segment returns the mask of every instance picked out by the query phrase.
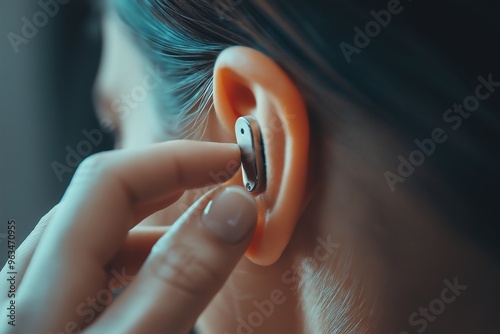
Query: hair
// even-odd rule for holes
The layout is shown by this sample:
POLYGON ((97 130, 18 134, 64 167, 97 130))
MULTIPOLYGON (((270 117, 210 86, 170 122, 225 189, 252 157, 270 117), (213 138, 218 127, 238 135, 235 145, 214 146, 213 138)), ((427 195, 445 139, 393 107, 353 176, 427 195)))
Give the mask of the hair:
MULTIPOLYGON (((387 8, 388 1, 349 1, 293 0, 269 1, 247 0, 114 0, 121 16, 140 38, 150 59, 165 69, 168 91, 161 92, 162 112, 165 118, 166 131, 176 132, 179 137, 190 135, 185 130, 202 124, 212 106, 213 67, 218 54, 227 47, 238 45, 248 46, 266 54, 283 67, 299 87, 306 101, 312 125, 322 131, 331 131, 343 124, 348 124, 356 113, 384 122, 397 132, 402 140, 411 144, 415 138, 429 137, 430 130, 443 125, 442 114, 454 103, 459 103, 474 90, 478 75, 500 78, 499 51, 493 40, 499 30, 498 3, 494 1, 404 2, 402 13, 393 16, 389 25, 364 48, 352 55, 350 64, 339 46, 342 41, 353 45, 354 29, 373 19, 371 12, 387 8)), ((428 159, 435 171, 458 197, 450 201, 455 208, 458 200, 462 207, 471 209, 462 220, 464 225, 472 225, 483 241, 487 240, 500 214, 495 200, 499 199, 500 165, 498 151, 500 121, 499 114, 492 111, 498 108, 499 94, 493 94, 470 119, 466 119, 446 144, 439 148, 440 154, 428 159)))
MULTIPOLYGON (((458 0, 454 1, 401 1, 402 12, 391 16, 391 22, 372 35, 368 44, 347 56, 341 45, 347 43, 354 47, 355 26, 364 31, 366 22, 374 20, 373 15, 398 0, 381 1, 275 0, 114 0, 118 13, 137 35, 151 61, 165 69, 165 80, 171 83, 168 91, 161 92, 161 111, 165 118, 165 131, 174 132, 180 137, 189 136, 187 129, 200 128, 212 107, 213 69, 218 54, 227 47, 238 45, 254 48, 272 58, 288 73, 303 95, 314 131, 333 134, 344 125, 355 130, 357 117, 361 116, 388 125, 409 148, 415 139, 428 138, 433 128, 448 126, 443 121, 444 111, 473 93, 480 75, 486 78, 491 74, 494 81, 500 81, 500 48, 494 42, 500 31, 499 5, 497 1, 458 0)), ((425 190, 457 230, 466 234, 498 257, 500 249, 495 231, 500 215, 500 161, 498 146, 500 142, 500 119, 498 111, 500 97, 498 92, 482 103, 479 110, 463 121, 459 129, 450 132, 448 141, 438 147, 439 153, 427 158, 426 163, 445 187, 437 189, 425 174, 412 176, 411 184, 425 190)), ((409 181, 403 187, 410 187, 409 181)))

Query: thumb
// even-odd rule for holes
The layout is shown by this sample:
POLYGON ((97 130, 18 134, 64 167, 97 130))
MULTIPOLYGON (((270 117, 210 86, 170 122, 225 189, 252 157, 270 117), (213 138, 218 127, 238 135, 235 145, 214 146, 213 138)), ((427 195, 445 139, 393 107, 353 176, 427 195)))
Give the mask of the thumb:
POLYGON ((244 253, 251 241, 257 220, 257 206, 254 198, 241 187, 230 186, 216 193, 208 193, 187 211, 154 246, 150 255, 137 277, 118 299, 104 313, 92 327, 91 331, 104 332, 108 329, 120 332, 128 332, 131 328, 150 333, 185 333, 192 327, 199 315, 222 286, 244 253))

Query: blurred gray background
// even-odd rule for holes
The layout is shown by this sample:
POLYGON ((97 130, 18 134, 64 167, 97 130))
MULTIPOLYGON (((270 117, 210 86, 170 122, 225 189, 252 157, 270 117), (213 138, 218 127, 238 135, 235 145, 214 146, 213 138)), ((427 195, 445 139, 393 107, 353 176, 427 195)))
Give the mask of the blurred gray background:
MULTIPOLYGON (((92 105, 92 86, 98 66, 101 44, 100 37, 99 16, 90 1, 70 1, 56 9, 51 0, 41 0, 48 5, 45 9, 36 1, 19 0, 15 1, 2 1, 0 12, 0 259, 3 265, 7 257, 7 220, 16 219, 16 241, 19 246, 42 216, 58 203, 74 172, 74 168, 68 166, 65 160, 69 150, 77 150, 80 143, 86 140, 82 130, 100 129, 92 105), (53 166, 54 161, 69 168, 58 177, 53 166)), ((101 144, 91 146, 93 153, 111 148, 111 139, 107 135, 101 144)), ((81 151, 87 147, 81 146, 81 151)))

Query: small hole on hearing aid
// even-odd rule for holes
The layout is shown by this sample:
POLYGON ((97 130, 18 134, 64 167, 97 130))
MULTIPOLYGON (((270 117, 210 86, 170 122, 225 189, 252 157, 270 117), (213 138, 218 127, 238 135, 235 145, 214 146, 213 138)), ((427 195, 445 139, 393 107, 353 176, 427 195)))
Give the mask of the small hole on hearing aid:
POLYGON ((241 128, 241 134, 244 134, 245 132, 243 128, 241 128))
POLYGON ((252 190, 251 189, 251 187, 250 183, 247 183, 246 186, 248 191, 252 190))

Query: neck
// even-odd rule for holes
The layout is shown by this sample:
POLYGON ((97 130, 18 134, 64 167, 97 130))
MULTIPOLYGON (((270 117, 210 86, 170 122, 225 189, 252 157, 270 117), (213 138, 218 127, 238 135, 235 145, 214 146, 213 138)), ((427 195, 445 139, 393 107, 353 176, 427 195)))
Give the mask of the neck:
POLYGON ((257 266, 246 259, 242 259, 231 276, 226 283, 223 288, 202 315, 199 320, 197 327, 201 333, 248 334, 256 332, 263 333, 303 333, 303 327, 298 305, 299 301, 296 284, 293 279, 293 263, 288 255, 284 254, 278 262, 268 267, 257 266))
MULTIPOLYGON (((466 236, 459 234, 457 228, 425 199, 401 189, 397 194, 388 193, 380 170, 386 170, 375 163, 360 164, 359 156, 398 156, 384 152, 364 152, 354 155, 349 150, 338 144, 324 152, 332 152, 336 159, 329 159, 326 153, 322 166, 327 166, 322 180, 325 187, 316 191, 317 195, 300 228, 311 231, 311 222, 316 222, 313 236, 331 237, 339 246, 328 259, 315 268, 306 264, 302 266, 301 290, 306 322, 313 333, 349 332, 372 333, 422 333, 426 331, 434 333, 494 333, 500 328, 500 321, 497 316, 499 291, 497 284, 500 278, 500 268, 499 263, 466 236), (353 171, 351 166, 366 166, 353 171)), ((314 250, 314 242, 305 246, 310 250, 314 250)), ((302 231, 301 238, 308 234, 302 231)), ((389 147, 378 143, 378 147, 389 147)))

